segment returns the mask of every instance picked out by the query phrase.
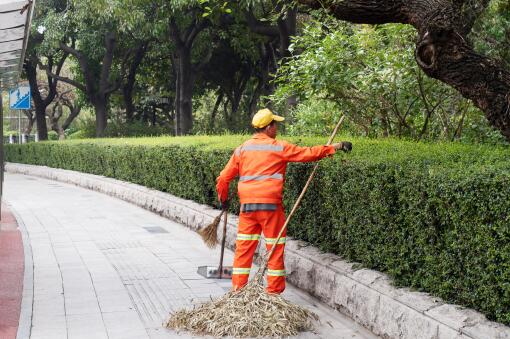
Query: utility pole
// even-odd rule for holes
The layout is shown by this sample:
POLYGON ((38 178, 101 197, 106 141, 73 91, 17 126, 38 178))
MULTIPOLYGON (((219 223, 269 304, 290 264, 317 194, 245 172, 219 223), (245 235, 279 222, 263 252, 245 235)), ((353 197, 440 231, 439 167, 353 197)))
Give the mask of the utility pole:
POLYGON ((21 130, 21 110, 18 110, 18 141, 20 145, 22 143, 21 130))

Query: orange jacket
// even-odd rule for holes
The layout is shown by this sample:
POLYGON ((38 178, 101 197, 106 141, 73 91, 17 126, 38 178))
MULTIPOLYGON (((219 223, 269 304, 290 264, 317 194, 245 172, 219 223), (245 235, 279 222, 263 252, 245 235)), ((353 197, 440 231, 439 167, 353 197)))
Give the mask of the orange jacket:
POLYGON ((317 161, 336 152, 333 146, 300 147, 284 141, 278 141, 262 133, 257 133, 250 139, 237 148, 227 164, 218 177, 216 187, 220 201, 225 201, 228 197, 229 184, 235 178, 239 176, 238 193, 241 204, 252 203, 270 203, 277 204, 281 203, 287 163, 292 162, 306 162, 317 161))

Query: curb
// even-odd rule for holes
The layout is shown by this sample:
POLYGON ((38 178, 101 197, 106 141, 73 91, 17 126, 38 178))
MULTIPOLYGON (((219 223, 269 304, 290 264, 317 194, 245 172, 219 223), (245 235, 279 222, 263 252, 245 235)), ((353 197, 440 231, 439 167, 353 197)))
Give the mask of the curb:
MULTIPOLYGON (((385 274, 369 269, 353 269, 354 264, 346 262, 336 255, 321 252, 316 248, 302 241, 288 239, 286 247, 286 268, 288 281, 299 288, 308 292, 383 338, 436 339, 442 338, 503 339, 510 339, 510 328, 501 324, 489 321, 479 312, 446 303, 425 293, 417 292, 392 286, 391 281, 385 274)), ((131 203, 181 223, 195 231, 210 223, 221 212, 213 208, 138 185, 95 175, 41 166, 7 163, 5 168, 7 172, 34 176, 64 182, 103 193, 131 203)), ((229 214, 227 237, 227 246, 232 249, 235 245, 237 216, 229 214)))

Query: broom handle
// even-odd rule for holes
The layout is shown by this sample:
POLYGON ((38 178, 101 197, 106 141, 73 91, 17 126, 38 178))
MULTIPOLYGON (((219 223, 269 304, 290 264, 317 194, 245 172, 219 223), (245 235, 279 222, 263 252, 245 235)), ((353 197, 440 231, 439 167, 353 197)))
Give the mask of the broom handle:
POLYGON ((227 221, 227 217, 228 213, 226 208, 223 212, 224 216, 223 233, 223 235, 221 247, 220 261, 219 268, 219 279, 222 279, 223 270, 223 266, 224 252, 226 241, 227 221))
MULTIPOLYGON (((306 184, 303 189, 295 203, 282 228, 280 231, 278 236, 270 251, 266 254, 266 258, 264 263, 262 267, 262 276, 267 268, 268 262, 272 255, 284 231, 289 223, 291 218, 299 206, 303 197, 309 186, 316 172, 320 162, 317 162, 314 167, 312 172, 309 177, 306 184)), ((340 119, 332 133, 326 145, 329 146, 332 142, 336 135, 340 126, 344 120, 345 116, 343 115, 340 119)))

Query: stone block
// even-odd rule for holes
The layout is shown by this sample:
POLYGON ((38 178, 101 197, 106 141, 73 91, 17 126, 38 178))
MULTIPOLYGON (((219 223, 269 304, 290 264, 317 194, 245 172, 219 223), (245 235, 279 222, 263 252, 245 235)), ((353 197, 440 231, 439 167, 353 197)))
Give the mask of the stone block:
POLYGON ((445 304, 440 306, 433 308, 425 312, 426 315, 434 319, 439 322, 444 324, 454 329, 460 329, 466 326, 472 326, 475 324, 486 321, 486 318, 481 314, 473 310, 469 309, 462 308, 455 305, 445 304))
POLYGON ((465 327, 461 330, 464 334, 471 338, 478 339, 483 339, 487 338, 496 339, 510 339, 510 333, 509 328, 498 323, 488 321, 484 321, 471 326, 465 327))

